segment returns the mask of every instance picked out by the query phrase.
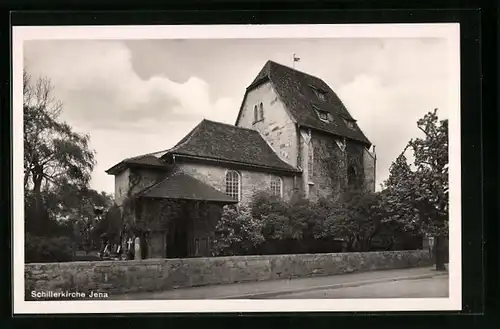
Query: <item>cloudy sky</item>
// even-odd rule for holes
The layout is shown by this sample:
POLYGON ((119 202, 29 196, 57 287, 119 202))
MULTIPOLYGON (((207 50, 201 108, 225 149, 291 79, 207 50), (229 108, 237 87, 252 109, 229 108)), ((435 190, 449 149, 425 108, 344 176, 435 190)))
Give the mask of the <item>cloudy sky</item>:
POLYGON ((376 146, 377 158, 377 186, 387 178, 389 166, 411 138, 420 135, 415 121, 433 108, 440 108, 440 116, 446 118, 451 109, 448 94, 450 77, 446 39, 344 39, 241 39, 197 40, 193 39, 173 40, 33 40, 24 42, 24 66, 34 76, 42 75, 50 78, 55 88, 54 93, 64 104, 62 119, 71 124, 76 130, 91 135, 91 147, 96 151, 97 162, 91 184, 94 189, 114 193, 114 177, 106 174, 105 170, 127 157, 170 148, 204 118, 234 124, 246 88, 268 59, 291 66, 292 53, 296 53, 301 59, 296 68, 324 79, 339 96, 367 136, 376 146))

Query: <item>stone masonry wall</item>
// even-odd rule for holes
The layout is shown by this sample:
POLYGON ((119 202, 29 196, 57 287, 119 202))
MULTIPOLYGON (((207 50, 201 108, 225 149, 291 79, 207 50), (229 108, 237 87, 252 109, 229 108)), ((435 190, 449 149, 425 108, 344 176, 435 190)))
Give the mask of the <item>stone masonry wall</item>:
POLYGON ((364 148, 363 157, 363 161, 365 181, 365 187, 367 191, 369 191, 374 192, 376 188, 376 159, 374 155, 368 149, 364 148))
MULTIPOLYGON (((182 171, 192 176, 224 193, 226 187, 225 178, 228 168, 216 165, 200 164, 193 164, 183 163, 178 165, 178 170, 182 171)), ((272 174, 255 171, 241 170, 237 170, 241 177, 241 199, 240 203, 244 205, 248 204, 255 192, 261 190, 270 189, 272 174)), ((294 192, 294 184, 293 177, 281 176, 283 184, 283 197, 287 202, 291 198, 294 192)))
POLYGON ((360 143, 352 141, 347 141, 346 149, 347 159, 347 165, 354 169, 354 174, 355 186, 360 189, 364 187, 365 174, 364 167, 364 151, 365 147, 360 143))
POLYGON ((405 251, 323 254, 248 256, 205 258, 173 259, 149 259, 138 261, 100 261, 96 262, 40 263, 25 264, 25 292, 28 299, 32 291, 70 291, 83 292, 87 294, 91 291, 112 294, 165 290, 186 287, 291 278, 342 274, 360 271, 391 269, 397 269, 430 265, 432 262, 428 251, 424 250, 405 251))
POLYGON ((333 137, 312 132, 311 137, 313 149, 314 159, 312 183, 309 187, 309 197, 311 201, 315 201, 322 197, 325 198, 333 197, 334 199, 339 196, 341 192, 345 190, 347 173, 346 168, 346 156, 336 143, 333 137))
MULTIPOLYGON (((364 164, 364 148, 361 144, 347 140, 345 150, 341 149, 337 142, 342 140, 333 136, 315 132, 313 131, 310 138, 312 143, 314 159, 312 183, 308 181, 308 193, 310 201, 316 201, 320 198, 331 198, 336 199, 348 188, 348 167, 354 168, 355 184, 360 189, 364 184, 365 175, 364 164)), ((307 145, 304 141, 303 146, 304 169, 306 167, 306 177, 307 171, 306 161, 308 148, 311 144, 307 145)))
POLYGON ((298 139, 296 126, 278 96, 269 82, 267 82, 252 90, 247 94, 242 109, 241 114, 236 126, 248 128, 257 130, 273 149, 282 160, 295 167, 297 166, 298 139), (261 102, 263 105, 263 120, 254 123, 254 105, 259 106, 261 102))
POLYGON ((123 201, 127 196, 131 188, 131 193, 136 193, 152 185, 160 180, 166 176, 166 172, 162 170, 146 168, 136 168, 132 169, 127 169, 115 177, 115 201, 118 206, 122 205, 123 201))
POLYGON ((131 170, 127 169, 121 173, 120 174, 115 176, 115 203, 120 207, 122 203, 125 198, 126 198, 129 186, 129 179, 130 171, 131 170))

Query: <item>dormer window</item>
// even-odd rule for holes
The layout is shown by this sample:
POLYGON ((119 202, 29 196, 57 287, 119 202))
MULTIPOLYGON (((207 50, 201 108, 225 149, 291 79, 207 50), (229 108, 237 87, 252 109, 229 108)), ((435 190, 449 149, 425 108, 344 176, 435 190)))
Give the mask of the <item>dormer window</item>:
POLYGON ((326 101, 326 92, 316 87, 312 86, 311 87, 319 100, 324 101, 322 102, 326 101))
POLYGON ((325 101, 326 99, 325 93, 317 90, 314 92, 316 92, 316 96, 322 101, 325 101))
POLYGON ((324 122, 329 123, 333 121, 332 114, 327 111, 325 111, 315 107, 315 110, 320 120, 324 122))
POLYGON ((343 119, 343 120, 345 124, 349 129, 354 130, 355 128, 355 121, 344 118, 343 119))

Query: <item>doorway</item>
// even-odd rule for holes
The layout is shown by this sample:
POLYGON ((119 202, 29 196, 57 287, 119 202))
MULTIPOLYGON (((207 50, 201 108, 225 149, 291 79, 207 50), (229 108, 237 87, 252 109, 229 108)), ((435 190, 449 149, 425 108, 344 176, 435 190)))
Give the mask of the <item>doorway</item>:
POLYGON ((166 258, 184 258, 188 257, 188 227, 187 223, 186 212, 184 211, 181 215, 170 219, 168 227, 168 231, 166 233, 166 258))

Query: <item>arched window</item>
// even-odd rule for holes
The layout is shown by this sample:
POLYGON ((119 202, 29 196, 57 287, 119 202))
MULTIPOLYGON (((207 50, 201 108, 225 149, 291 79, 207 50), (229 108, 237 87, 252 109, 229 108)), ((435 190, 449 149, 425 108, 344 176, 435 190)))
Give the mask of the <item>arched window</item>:
POLYGON ((258 119, 263 120, 264 118, 263 105, 262 101, 259 106, 259 110, 260 118, 258 119))
POLYGON ((282 197, 282 179, 279 177, 272 177, 271 182, 271 187, 270 185, 272 195, 282 197))
POLYGON ((260 119, 258 117, 259 115, 257 105, 255 105, 254 108, 254 122, 256 122, 260 119))
POLYGON ((309 141, 308 150, 308 181, 311 182, 312 182, 313 178, 314 168, 314 150, 312 141, 313 140, 309 141))
POLYGON ((226 173, 226 194, 239 201, 240 201, 240 176, 238 172, 231 170, 226 173))

